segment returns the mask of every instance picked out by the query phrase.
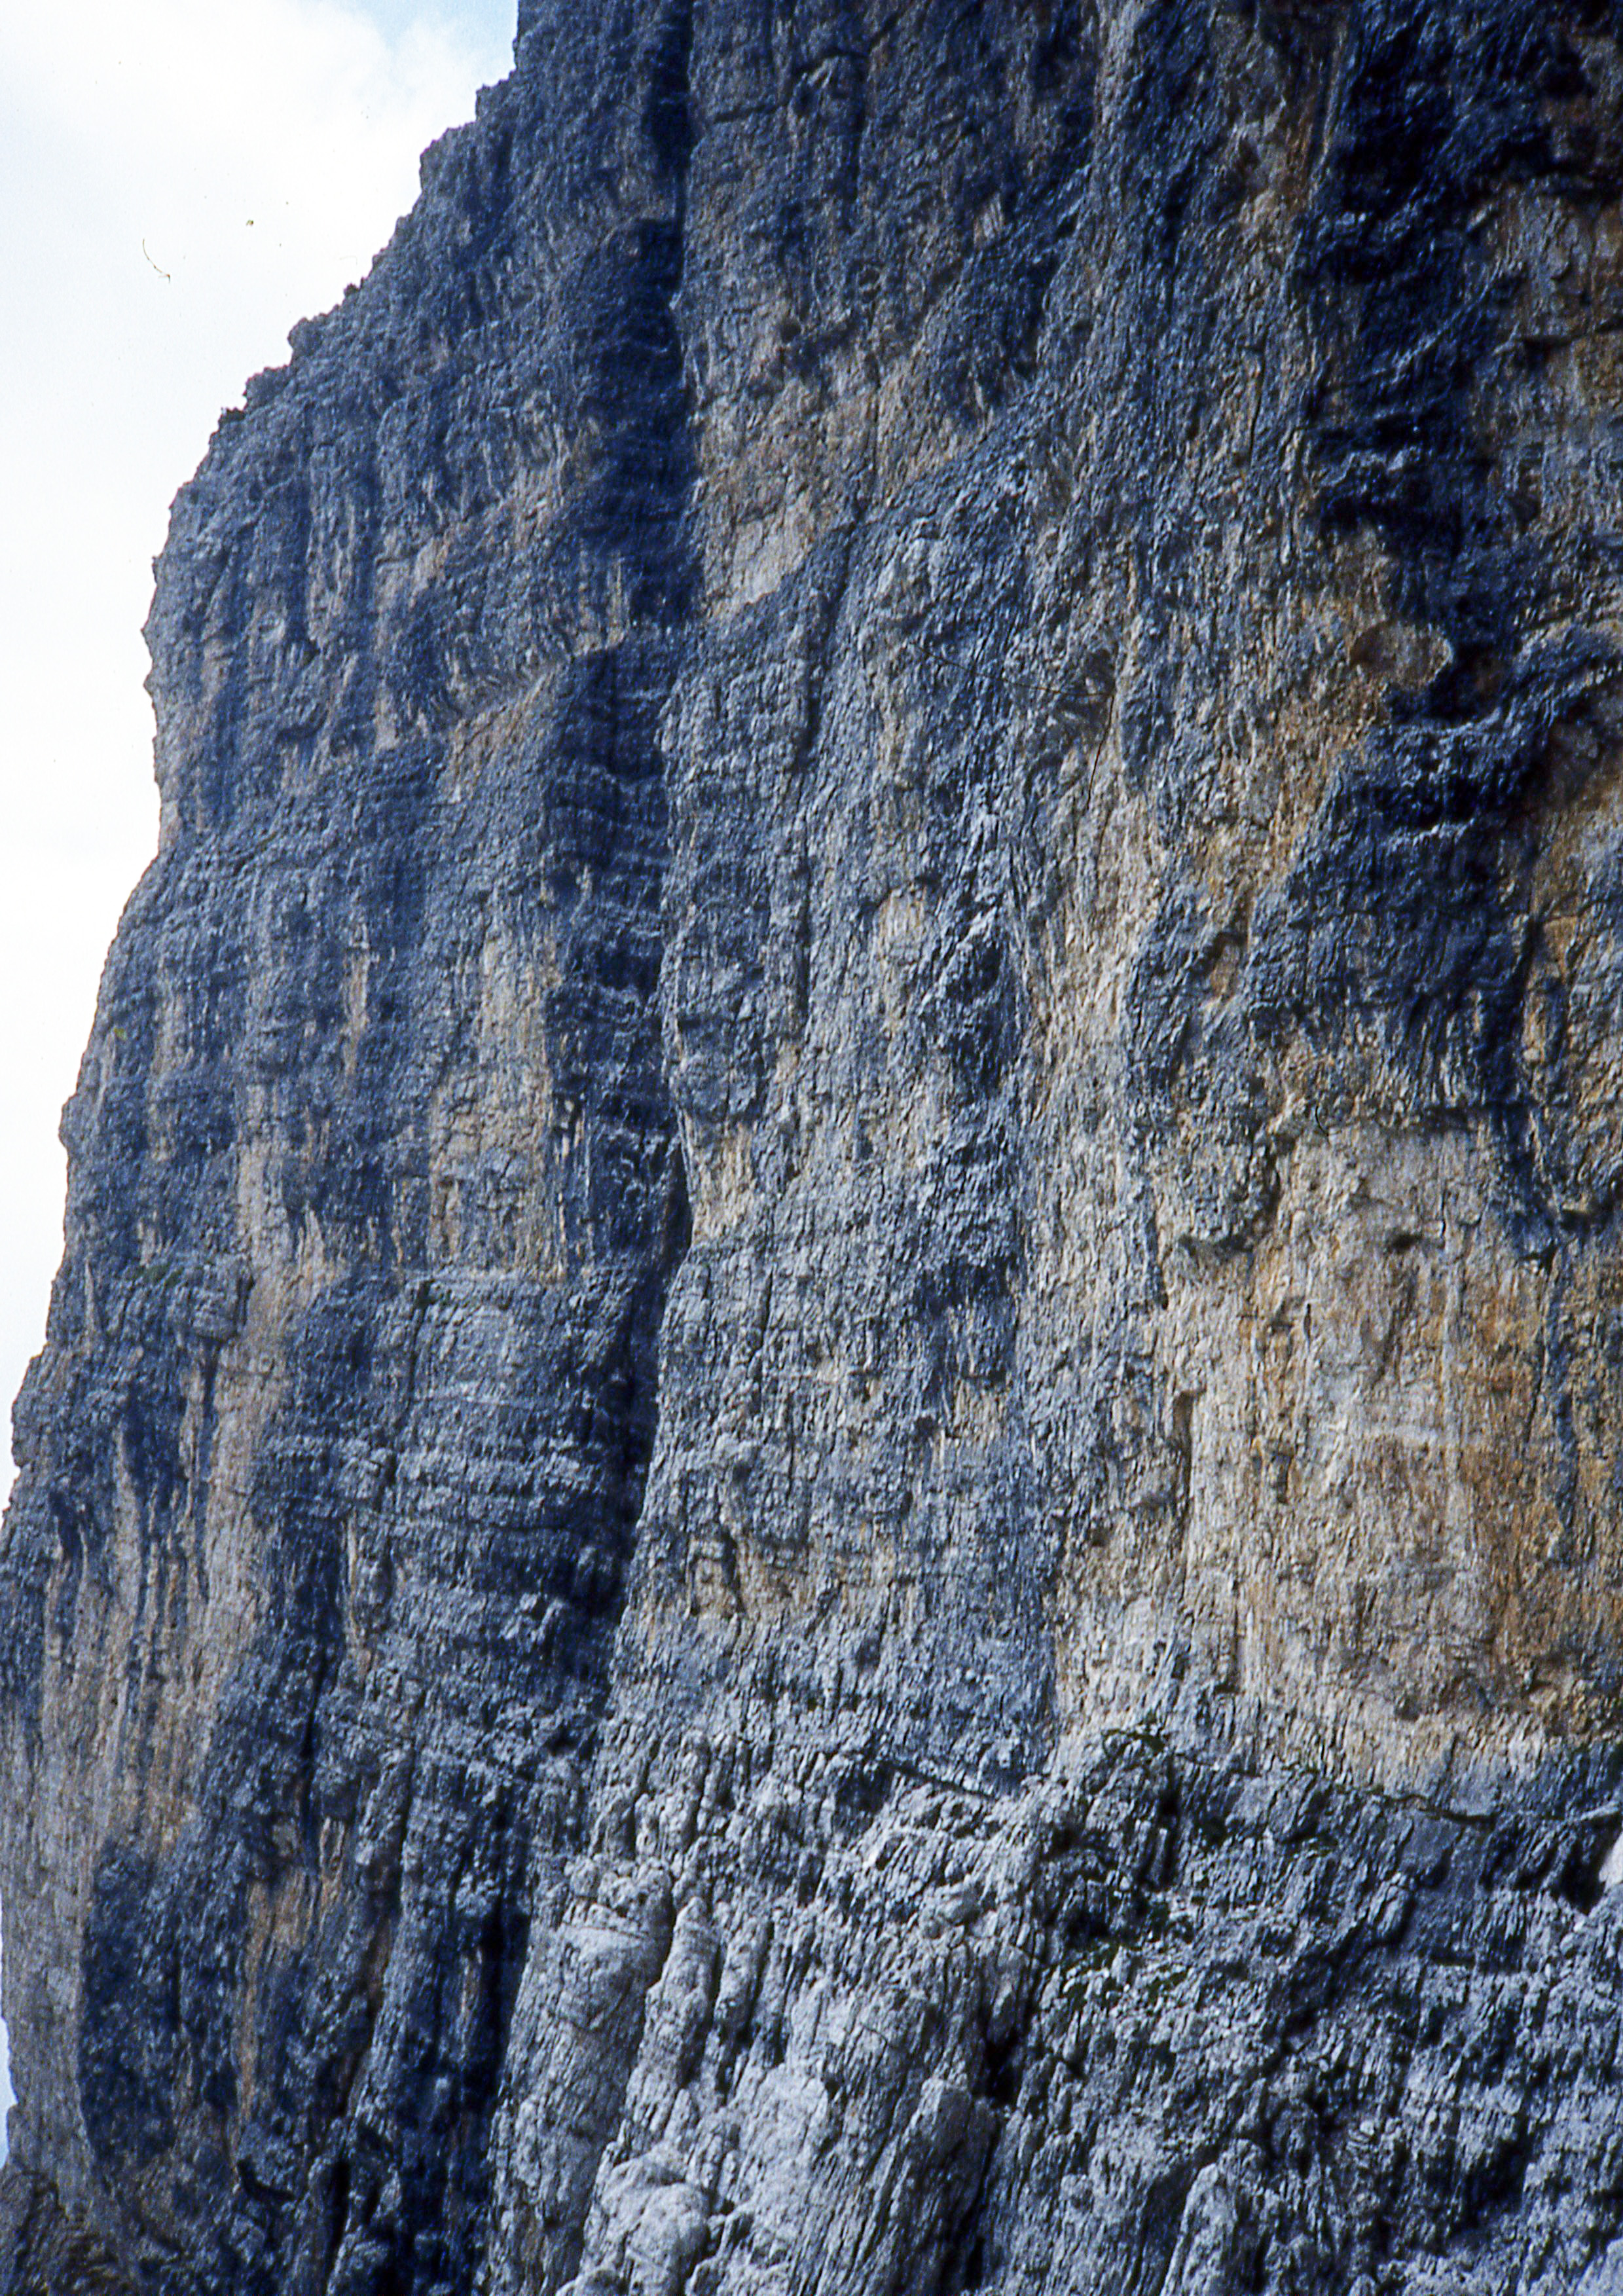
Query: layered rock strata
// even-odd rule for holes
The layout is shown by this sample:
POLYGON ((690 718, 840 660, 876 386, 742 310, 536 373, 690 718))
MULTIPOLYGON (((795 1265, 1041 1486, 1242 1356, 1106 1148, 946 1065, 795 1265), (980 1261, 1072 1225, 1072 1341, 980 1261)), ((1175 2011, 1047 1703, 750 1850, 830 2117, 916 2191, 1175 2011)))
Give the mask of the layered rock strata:
POLYGON ((19 2093, 10 2284, 216 2296, 1029 2296, 1607 2290, 1623 2284, 1623 25, 1586 0, 1034 0, 867 7, 856 0, 537 0, 521 12, 513 75, 425 162, 423 197, 366 282, 250 390, 177 503, 151 623, 163 843, 121 926, 74 1103, 67 1259, 17 1422, 22 1468, 0 1567, 0 1893, 19 2093))

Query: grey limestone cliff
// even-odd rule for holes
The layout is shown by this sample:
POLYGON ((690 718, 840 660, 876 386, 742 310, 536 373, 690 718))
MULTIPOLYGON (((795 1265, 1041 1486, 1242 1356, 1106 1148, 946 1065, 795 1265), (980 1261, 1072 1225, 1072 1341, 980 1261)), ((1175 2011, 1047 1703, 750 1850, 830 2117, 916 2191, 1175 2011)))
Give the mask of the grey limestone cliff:
POLYGON ((1623 2290, 1623 23, 1600 0, 526 0, 512 76, 425 161, 422 196, 366 282, 252 385, 176 504, 150 625, 163 838, 119 931, 74 1102, 67 1254, 16 1423, 23 1468, 0 1547, 0 1894, 19 2094, 0 2288, 152 2296, 1495 2296, 1623 2290))

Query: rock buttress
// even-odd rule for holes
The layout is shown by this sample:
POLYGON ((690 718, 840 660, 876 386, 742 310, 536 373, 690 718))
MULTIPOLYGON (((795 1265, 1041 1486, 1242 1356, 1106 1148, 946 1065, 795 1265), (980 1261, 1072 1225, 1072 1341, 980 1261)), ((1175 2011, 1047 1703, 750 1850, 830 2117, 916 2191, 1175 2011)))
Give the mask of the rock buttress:
POLYGON ((422 200, 367 282, 227 419, 176 512, 151 626, 163 814, 161 854, 125 917, 67 1128, 74 1164, 68 1256, 19 1423, 25 1457, 6 1554, 8 2012, 29 2103, 20 2151, 124 2257, 138 2285, 226 2291, 467 2287, 486 2202, 488 2120, 539 1874, 571 1845, 654 1429, 656 1330, 687 1213, 656 998, 668 817, 659 725, 693 574, 682 525, 691 480, 672 305, 682 236, 684 22, 626 9, 561 58, 486 97, 477 124, 430 155, 422 200))

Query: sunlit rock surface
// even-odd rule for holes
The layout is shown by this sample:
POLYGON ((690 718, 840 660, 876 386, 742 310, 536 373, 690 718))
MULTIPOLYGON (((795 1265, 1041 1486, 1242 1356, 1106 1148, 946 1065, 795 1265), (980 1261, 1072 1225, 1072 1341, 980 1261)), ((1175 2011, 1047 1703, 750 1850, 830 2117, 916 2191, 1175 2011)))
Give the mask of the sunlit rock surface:
POLYGON ((537 3, 523 12, 514 75, 429 157, 422 200, 367 282, 254 386, 177 504, 152 619, 163 849, 124 919, 74 1103, 68 1254, 18 1420, 24 1462, 0 1566, 0 1889, 18 2087, 9 2292, 103 2286, 127 2296, 1225 2296, 1611 2291, 1623 2271, 1623 65, 1613 15, 1577 0, 1167 0, 1119 6, 537 3))

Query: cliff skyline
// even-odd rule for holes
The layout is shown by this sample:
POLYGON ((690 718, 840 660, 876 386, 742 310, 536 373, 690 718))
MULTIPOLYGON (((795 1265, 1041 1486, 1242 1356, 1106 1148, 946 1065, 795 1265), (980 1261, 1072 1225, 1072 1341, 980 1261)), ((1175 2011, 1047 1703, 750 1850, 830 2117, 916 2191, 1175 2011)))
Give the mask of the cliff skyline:
POLYGON ((525 1, 512 72, 425 160, 422 197, 365 282, 251 384, 175 506, 149 625, 162 819, 159 856, 124 916, 70 1112, 67 1252, 17 1420, 21 1470, 0 1547, 0 1898, 22 2106, 4 2185, 14 2292, 85 2284, 172 2296, 1052 2296, 1607 2292, 1623 2276, 1619 1667, 1619 738, 1623 56, 1610 13, 1514 0, 1162 0, 1115 6, 525 1))

